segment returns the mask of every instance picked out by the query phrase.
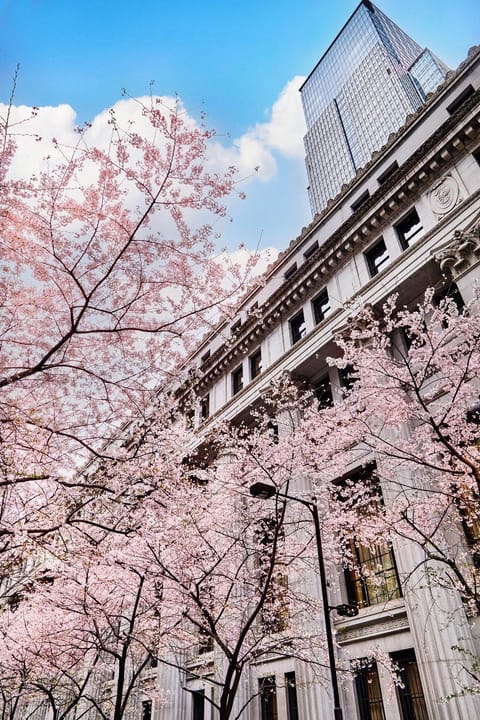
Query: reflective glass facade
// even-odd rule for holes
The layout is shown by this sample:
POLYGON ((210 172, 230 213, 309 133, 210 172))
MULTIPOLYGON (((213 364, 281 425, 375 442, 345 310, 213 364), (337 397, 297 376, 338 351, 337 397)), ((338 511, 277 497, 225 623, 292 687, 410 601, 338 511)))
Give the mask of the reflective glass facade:
POLYGON ((444 78, 447 68, 427 50, 423 50, 419 45, 371 3, 363 0, 305 82, 301 90, 307 129, 305 140, 307 170, 310 184, 309 193, 313 213, 320 212, 326 205, 371 157, 372 153, 384 145, 390 135, 403 125, 408 114, 419 108, 428 92, 433 91, 444 78))

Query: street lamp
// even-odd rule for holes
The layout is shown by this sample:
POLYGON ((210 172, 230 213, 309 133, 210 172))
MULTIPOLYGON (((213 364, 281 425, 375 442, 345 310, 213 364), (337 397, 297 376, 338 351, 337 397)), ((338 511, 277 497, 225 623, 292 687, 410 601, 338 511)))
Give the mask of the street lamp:
POLYGON ((320 579, 325 626, 334 704, 334 720, 343 720, 343 714, 340 703, 333 639, 330 618, 330 611, 335 610, 339 615, 350 617, 358 614, 357 606, 344 604, 331 607, 328 602, 327 588, 318 510, 316 503, 283 493, 279 492, 275 486, 257 481, 250 488, 250 494, 254 497, 262 499, 268 499, 276 495, 299 503, 307 507, 313 518, 317 548, 318 564, 320 579))

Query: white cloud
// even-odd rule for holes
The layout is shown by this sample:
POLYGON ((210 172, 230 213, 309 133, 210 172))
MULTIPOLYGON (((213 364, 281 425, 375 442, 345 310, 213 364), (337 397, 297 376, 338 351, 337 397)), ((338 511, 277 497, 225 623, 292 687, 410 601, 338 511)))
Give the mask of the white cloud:
MULTIPOLYGON (((297 76, 287 83, 272 107, 269 121, 257 124, 227 145, 217 142, 212 142, 209 149, 208 165, 219 171, 233 165, 238 169, 240 178, 249 179, 257 178, 267 182, 277 173, 276 153, 292 159, 304 159, 303 138, 305 128, 300 98, 299 88, 304 78, 297 76)), ((28 168, 29 173, 38 171, 45 156, 52 149, 48 146, 53 137, 66 146, 74 144, 77 139, 75 132, 76 112, 67 103, 54 107, 40 107, 32 118, 32 108, 24 106, 13 107, 11 111, 11 121, 16 124, 18 151, 15 165, 13 169, 15 175, 21 175, 28 168), (44 142, 36 142, 36 136, 41 137, 44 142)), ((142 103, 149 104, 150 98, 128 98, 118 101, 113 107, 119 126, 126 128, 131 121, 138 133, 149 132, 148 120, 142 116, 142 103)), ((110 110, 104 110, 95 117, 88 134, 89 143, 106 148, 111 135, 110 110)), ((191 127, 196 122, 181 105, 184 121, 191 127)), ((174 98, 165 97, 160 100, 170 107, 175 103, 174 98)), ((0 103, 0 116, 5 118, 8 107, 0 103)))

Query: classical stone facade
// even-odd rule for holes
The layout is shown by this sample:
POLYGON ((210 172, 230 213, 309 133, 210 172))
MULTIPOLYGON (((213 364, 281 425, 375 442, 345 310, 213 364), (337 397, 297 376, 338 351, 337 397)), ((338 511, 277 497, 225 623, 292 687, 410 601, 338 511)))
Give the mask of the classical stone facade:
MULTIPOLYGON (((314 221, 295 239, 266 274, 266 282, 245 298, 236 318, 207 337, 189 362, 198 368, 198 434, 201 442, 221 420, 238 422, 283 371, 315 387, 328 382, 335 403, 341 400, 341 380, 337 369, 326 364, 336 334, 347 326, 352 304, 379 306, 395 291, 401 304, 414 305, 428 286, 442 289, 453 280, 466 303, 470 300, 480 273, 480 50, 473 49, 466 60, 403 126, 314 221)), ((444 701, 458 690, 463 658, 455 648, 460 645, 478 657, 480 650, 476 619, 461 615, 451 622, 450 609, 460 604, 452 591, 437 589, 438 602, 432 603, 431 589, 413 584, 396 598, 364 607, 356 617, 335 619, 338 658, 369 658, 373 647, 412 669, 423 701, 409 708, 401 702, 401 693, 391 690, 389 677, 380 667, 365 670, 362 678, 371 700, 359 698, 359 683, 348 677, 340 686, 344 717, 350 720, 465 720, 480 717, 480 697, 471 694, 444 701)), ((275 708, 263 709, 257 696, 240 715, 246 720, 314 720, 334 717, 327 673, 324 685, 315 680, 308 666, 285 656, 250 666, 238 699, 238 708, 258 691, 263 678, 276 679, 275 708), (296 684, 296 700, 290 690, 292 677, 296 684)), ((180 680, 177 671, 159 668, 157 683, 166 690, 167 702, 152 708, 156 720, 200 720, 215 717, 208 704, 195 705, 195 696, 181 688, 214 692, 213 687, 186 673, 180 680)), ((406 541, 393 546, 400 577, 410 573, 421 561, 419 548, 406 541)), ((345 602, 343 582, 332 583, 331 604, 345 602)), ((213 650, 206 672, 216 673, 213 650)))

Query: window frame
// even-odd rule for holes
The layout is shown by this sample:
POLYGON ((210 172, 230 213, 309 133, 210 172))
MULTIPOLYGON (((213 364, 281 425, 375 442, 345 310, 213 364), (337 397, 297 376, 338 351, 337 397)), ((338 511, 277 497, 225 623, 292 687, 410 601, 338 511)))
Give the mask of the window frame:
POLYGON ((261 346, 256 351, 249 356, 249 365, 250 375, 251 381, 257 377, 261 374, 262 370, 262 355, 261 346), (256 361, 259 359, 259 362, 256 361))
POLYGON ((237 395, 243 389, 244 385, 243 363, 236 368, 232 371, 231 376, 232 396, 237 395))
POLYGON ((380 236, 373 245, 372 245, 364 252, 364 256, 368 271, 371 279, 377 275, 383 270, 385 265, 390 261, 390 256, 383 236, 380 236), (374 251, 383 245, 383 252, 377 257, 373 256, 374 251))
POLYGON ((305 337, 307 333, 305 315, 302 307, 302 309, 289 319, 289 323, 291 344, 293 346, 305 337), (301 317, 301 322, 297 324, 297 322, 301 317))
POLYGON ((331 307, 330 300, 327 287, 325 287, 313 298, 311 302, 315 326, 322 322, 331 311, 331 307), (326 298, 326 302, 321 302, 322 298, 324 301, 326 298))
POLYGON ((421 220, 415 207, 412 207, 402 218, 399 222, 395 223, 394 228, 402 251, 406 250, 411 246, 414 241, 420 237, 424 228, 421 222, 421 220), (409 230, 405 231, 402 230, 402 226, 406 225, 413 215, 416 215, 417 222, 411 226, 410 230, 416 227, 416 229, 413 233, 409 235, 409 230))

